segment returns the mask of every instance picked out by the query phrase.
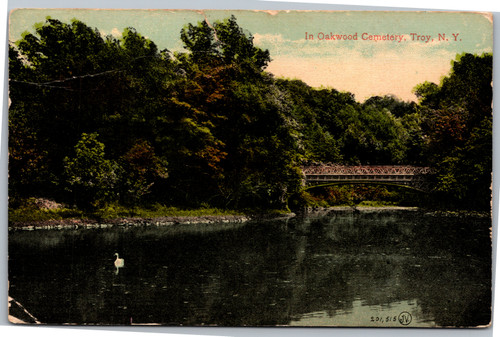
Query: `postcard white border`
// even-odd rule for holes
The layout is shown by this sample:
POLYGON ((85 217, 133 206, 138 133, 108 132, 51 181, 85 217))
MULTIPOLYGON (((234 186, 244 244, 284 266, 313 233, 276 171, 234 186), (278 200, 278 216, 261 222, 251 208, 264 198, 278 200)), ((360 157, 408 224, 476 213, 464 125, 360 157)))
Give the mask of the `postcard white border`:
MULTIPOLYGON (((167 337, 182 336, 281 336, 357 336, 361 334, 368 336, 399 336, 403 334, 407 336, 443 336, 451 334, 459 336, 497 336, 496 332, 500 333, 500 310, 493 310, 493 321, 498 324, 486 329, 417 329, 357 328, 353 329, 333 328, 229 328, 129 327, 34 327, 12 326, 7 320, 7 207, 7 132, 7 106, 7 36, 8 14, 13 8, 131 8, 226 9, 293 9, 334 10, 447 10, 487 11, 494 12, 494 70, 493 81, 498 82, 500 72, 498 65, 499 28, 495 20, 500 20, 500 3, 489 0, 460 1, 444 0, 399 1, 393 0, 347 0, 343 1, 325 0, 218 0, 214 1, 200 0, 196 1, 178 0, 113 0, 109 1, 95 0, 9 0, 0 2, 0 45, 5 47, 0 49, 0 59, 4 61, 0 71, 0 78, 5 79, 0 86, 0 98, 3 103, 3 111, 0 128, 0 221, 1 225, 0 244, 0 289, 4 289, 0 293, 0 336, 30 336, 35 335, 43 337, 76 336, 87 336, 90 330, 95 337, 121 337, 125 336, 148 337, 160 334, 167 337)), ((499 201, 499 183, 496 175, 500 163, 498 152, 500 142, 498 113, 498 103, 494 107, 493 129, 493 199, 493 248, 494 284, 499 274, 496 260, 499 201)), ((494 86, 494 103, 499 101, 498 86, 494 86)), ((494 296, 494 307, 499 308, 500 300, 494 296)))

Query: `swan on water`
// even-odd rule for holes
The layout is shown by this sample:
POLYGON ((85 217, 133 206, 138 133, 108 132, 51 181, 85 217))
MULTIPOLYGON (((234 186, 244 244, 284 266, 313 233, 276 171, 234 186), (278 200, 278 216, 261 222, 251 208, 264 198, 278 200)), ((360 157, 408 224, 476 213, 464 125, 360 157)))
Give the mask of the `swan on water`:
POLYGON ((115 253, 116 259, 114 262, 115 268, 116 266, 116 272, 114 273, 118 274, 120 268, 124 267, 124 260, 123 258, 119 258, 119 254, 117 253, 115 253))

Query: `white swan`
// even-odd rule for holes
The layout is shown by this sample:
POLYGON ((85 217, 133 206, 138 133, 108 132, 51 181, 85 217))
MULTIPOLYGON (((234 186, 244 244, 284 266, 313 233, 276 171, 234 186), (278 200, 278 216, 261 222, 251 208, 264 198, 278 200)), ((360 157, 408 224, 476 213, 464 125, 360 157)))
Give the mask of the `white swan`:
POLYGON ((114 262, 115 268, 116 266, 116 270, 115 274, 118 274, 119 272, 119 268, 125 267, 124 266, 124 260, 123 258, 119 258, 119 254, 117 253, 115 253, 116 259, 114 262))

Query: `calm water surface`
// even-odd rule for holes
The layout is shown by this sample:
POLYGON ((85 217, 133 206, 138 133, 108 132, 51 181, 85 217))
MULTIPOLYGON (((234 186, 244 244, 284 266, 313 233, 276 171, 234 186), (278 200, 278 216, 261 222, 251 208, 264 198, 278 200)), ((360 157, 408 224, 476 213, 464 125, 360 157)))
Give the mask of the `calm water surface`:
POLYGON ((491 270, 490 219, 428 216, 414 212, 393 211, 378 213, 332 213, 321 216, 242 224, 177 225, 166 227, 118 227, 105 229, 10 231, 9 236, 9 268, 10 294, 43 323, 115 324, 138 324, 248 326, 287 325, 304 326, 409 326, 469 326, 484 325, 490 323, 491 287, 491 270), (116 251, 125 259, 125 266, 117 271, 114 265, 116 251))

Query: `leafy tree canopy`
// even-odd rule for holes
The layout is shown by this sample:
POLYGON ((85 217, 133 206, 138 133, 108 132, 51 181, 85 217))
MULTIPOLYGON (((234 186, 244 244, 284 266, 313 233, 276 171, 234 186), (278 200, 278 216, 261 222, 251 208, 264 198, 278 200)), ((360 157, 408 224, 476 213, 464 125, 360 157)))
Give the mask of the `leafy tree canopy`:
POLYGON ((491 169, 491 55, 461 55, 452 62, 452 71, 438 84, 424 82, 414 89, 420 102, 404 102, 391 95, 371 97, 363 103, 356 102, 353 94, 330 88, 314 88, 299 80, 276 79, 265 70, 271 59, 270 52, 254 45, 253 37, 238 25, 236 18, 213 22, 203 21, 183 27, 179 34, 186 51, 174 54, 162 49, 131 27, 125 29, 120 39, 107 36, 77 20, 66 23, 49 18, 9 48, 10 132, 9 137, 10 192, 12 197, 46 196, 92 208, 112 201, 131 205, 156 202, 186 206, 209 204, 220 207, 283 208, 289 196, 300 191, 302 180, 300 165, 311 162, 329 162, 341 164, 397 164, 430 165, 436 168, 436 192, 450 196, 463 205, 472 202, 472 207, 484 207, 488 201, 491 169))

